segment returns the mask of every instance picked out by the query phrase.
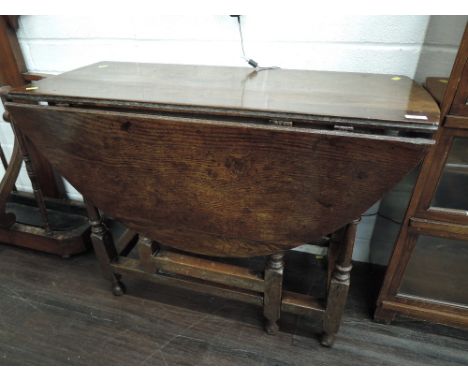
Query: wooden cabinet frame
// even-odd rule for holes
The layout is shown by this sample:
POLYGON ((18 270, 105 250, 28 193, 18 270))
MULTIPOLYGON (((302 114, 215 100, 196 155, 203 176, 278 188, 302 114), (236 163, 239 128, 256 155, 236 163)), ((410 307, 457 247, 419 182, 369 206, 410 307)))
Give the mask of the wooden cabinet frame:
POLYGON ((468 240, 468 212, 430 206, 440 181, 454 138, 459 137, 468 139, 468 26, 464 34, 460 47, 441 105, 441 124, 436 138, 437 143, 426 156, 419 175, 389 263, 383 286, 378 299, 375 319, 389 323, 399 314, 410 316, 439 323, 464 327, 468 327, 468 307, 446 302, 404 295, 398 293, 406 270, 416 244, 417 238, 421 235, 426 235, 450 239, 468 240))

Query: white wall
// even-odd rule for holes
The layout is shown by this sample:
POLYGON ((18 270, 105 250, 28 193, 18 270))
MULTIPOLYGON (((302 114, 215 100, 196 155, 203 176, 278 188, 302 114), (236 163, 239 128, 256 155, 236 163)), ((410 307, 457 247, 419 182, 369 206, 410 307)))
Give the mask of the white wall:
MULTIPOLYGON (((427 75, 448 75, 456 52, 459 38, 467 17, 461 16, 329 16, 308 14, 303 16, 242 16, 246 54, 264 66, 274 65, 286 68, 382 73, 404 75, 421 80, 427 75), (423 68, 419 65, 422 58, 426 63, 423 68)), ((20 20, 19 39, 29 70, 56 74, 102 60, 225 65, 243 66, 237 20, 228 16, 131 16, 22 16, 20 20)), ((361 260, 368 260, 370 237, 375 216, 364 218, 359 230, 356 257, 361 260)), ((0 126, 0 140, 7 155, 11 154, 13 138, 8 126, 2 122, 0 126)), ((18 189, 30 190, 30 183, 23 169, 17 184, 18 189)), ((71 198, 81 198, 73 188, 68 187, 71 198)))
POLYGON ((417 81, 422 82, 429 76, 449 76, 460 42, 468 17, 466 16, 431 16, 426 31, 426 36, 421 51, 418 64, 413 78, 417 81))
MULTIPOLYGON (((27 16, 20 20, 21 26, 19 34, 21 45, 30 69, 57 73, 101 60, 131 60, 147 62, 193 63, 223 65, 242 65, 239 35, 236 20, 228 16, 213 16, 203 17, 195 16, 103 17, 99 16, 83 17, 55 17, 27 16)), ((312 17, 308 15, 304 17, 272 17, 246 16, 242 18, 246 52, 263 65, 276 65, 284 67, 402 74, 412 77, 415 72, 421 47, 429 20, 428 16, 337 17, 312 17)))

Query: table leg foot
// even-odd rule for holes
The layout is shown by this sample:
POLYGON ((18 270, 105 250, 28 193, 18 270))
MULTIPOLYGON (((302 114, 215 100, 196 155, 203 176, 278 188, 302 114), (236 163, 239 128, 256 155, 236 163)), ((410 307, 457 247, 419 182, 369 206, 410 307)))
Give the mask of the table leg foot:
POLYGON ((114 295, 115 296, 121 296, 125 294, 126 288, 124 284, 120 281, 118 281, 114 283, 112 287, 112 292, 114 295))
POLYGON ((279 329, 279 327, 276 321, 273 321, 267 320, 265 324, 265 331, 270 335, 275 335, 278 333, 279 329))
POLYGON ((335 341, 336 337, 336 335, 331 333, 323 333, 320 342, 322 346, 327 347, 332 347, 335 341))

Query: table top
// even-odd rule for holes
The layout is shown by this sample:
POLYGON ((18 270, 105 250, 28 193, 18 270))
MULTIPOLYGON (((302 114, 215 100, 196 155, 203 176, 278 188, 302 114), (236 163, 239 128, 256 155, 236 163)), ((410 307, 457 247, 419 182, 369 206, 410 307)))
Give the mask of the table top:
POLYGON ((428 92, 414 81, 405 76, 339 72, 280 69, 256 70, 251 68, 191 65, 155 64, 120 62, 101 62, 38 81, 32 85, 12 90, 11 96, 32 96, 36 98, 51 99, 63 98, 85 100, 105 100, 111 103, 128 101, 141 105, 159 105, 185 107, 189 109, 214 109, 241 113, 246 112, 285 114, 289 116, 322 116, 334 118, 380 121, 390 124, 410 124, 431 128, 438 124, 439 108, 428 92))

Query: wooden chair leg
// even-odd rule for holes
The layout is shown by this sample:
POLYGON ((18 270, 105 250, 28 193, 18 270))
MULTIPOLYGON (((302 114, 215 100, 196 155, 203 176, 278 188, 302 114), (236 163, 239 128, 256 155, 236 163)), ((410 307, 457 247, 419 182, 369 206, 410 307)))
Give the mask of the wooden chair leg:
POLYGON ((282 292, 283 272, 284 265, 283 254, 279 253, 280 254, 274 254, 270 256, 267 262, 264 279, 264 316, 266 320, 265 329, 268 334, 276 334, 279 329, 277 322, 280 317, 282 292))
POLYGON ((356 220, 348 225, 344 233, 344 239, 342 243, 342 247, 338 254, 331 278, 327 298, 327 304, 323 324, 323 333, 321 343, 324 346, 331 347, 335 340, 343 315, 349 288, 350 282, 350 274, 352 267, 352 256, 357 227, 359 220, 356 220))
POLYGON ((91 228, 91 241, 101 269, 103 276, 111 282, 112 286, 112 291, 115 296, 120 296, 124 294, 125 289, 123 284, 120 280, 120 277, 114 273, 111 267, 111 262, 117 260, 118 254, 111 234, 103 222, 98 209, 87 201, 85 201, 86 208, 90 222, 91 228))

